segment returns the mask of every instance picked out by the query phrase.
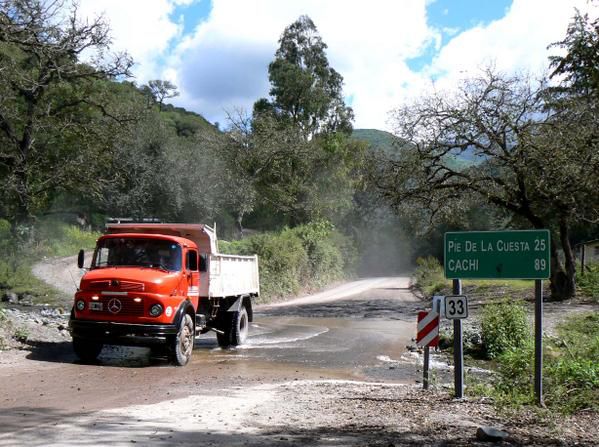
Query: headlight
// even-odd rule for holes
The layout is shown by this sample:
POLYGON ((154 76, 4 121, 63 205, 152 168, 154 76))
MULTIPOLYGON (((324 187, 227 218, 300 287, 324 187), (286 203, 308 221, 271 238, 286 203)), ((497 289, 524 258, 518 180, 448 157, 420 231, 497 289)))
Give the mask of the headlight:
POLYGON ((163 311, 163 309, 162 305, 158 304, 153 304, 155 305, 152 305, 149 312, 151 316, 156 317, 160 315, 163 311))
POLYGON ((85 308, 85 301, 81 300, 78 300, 76 304, 76 307, 78 311, 83 311, 85 308))

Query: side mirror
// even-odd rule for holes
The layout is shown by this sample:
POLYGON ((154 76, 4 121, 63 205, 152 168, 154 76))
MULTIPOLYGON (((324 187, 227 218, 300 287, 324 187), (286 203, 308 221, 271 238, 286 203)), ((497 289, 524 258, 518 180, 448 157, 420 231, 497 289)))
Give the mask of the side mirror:
POLYGON ((84 251, 85 250, 81 249, 78 254, 78 258, 77 263, 79 269, 83 268, 84 264, 84 251))

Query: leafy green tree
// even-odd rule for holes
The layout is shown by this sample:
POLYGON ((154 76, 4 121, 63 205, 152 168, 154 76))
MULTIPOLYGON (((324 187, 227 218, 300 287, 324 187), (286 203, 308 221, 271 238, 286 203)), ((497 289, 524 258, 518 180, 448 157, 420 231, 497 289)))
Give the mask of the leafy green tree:
POLYGON ((563 76, 563 80, 556 90, 577 95, 599 95, 599 17, 592 22, 588 14, 582 15, 578 10, 567 28, 566 38, 549 46, 558 47, 566 50, 566 55, 550 56, 551 77, 563 76))
POLYGON ((97 185, 95 175, 104 155, 104 144, 115 131, 113 126, 131 120, 133 116, 118 116, 106 101, 107 89, 105 81, 128 76, 132 61, 126 54, 108 55, 110 39, 107 26, 100 18, 90 22, 80 22, 75 5, 65 14, 63 2, 32 0, 2 0, 0 4, 0 178, 2 185, 3 215, 22 221, 46 207, 57 190, 97 185), (88 62, 82 63, 80 59, 84 53, 88 62))
POLYGON ((274 113, 277 118, 297 128, 305 139, 309 139, 318 133, 341 132, 349 134, 352 128, 353 110, 345 105, 342 93, 343 77, 329 65, 325 51, 327 46, 322 40, 312 20, 304 15, 284 30, 274 61, 269 64, 269 79, 271 83, 270 93, 273 102, 263 99, 259 100, 254 107, 255 115, 266 112, 274 113))
MULTIPOLYGON (((362 157, 364 145, 348 139, 352 129, 353 111, 344 104, 342 91, 343 77, 329 65, 325 51, 327 47, 318 33, 315 25, 309 17, 303 16, 284 30, 274 60, 269 66, 270 94, 272 99, 260 99, 254 105, 251 133, 245 153, 245 171, 254 181, 257 193, 263 205, 286 217, 287 223, 297 224, 320 217, 334 220, 349 209, 356 178, 353 174, 362 157)), ((239 127, 234 121, 232 128, 239 127)))

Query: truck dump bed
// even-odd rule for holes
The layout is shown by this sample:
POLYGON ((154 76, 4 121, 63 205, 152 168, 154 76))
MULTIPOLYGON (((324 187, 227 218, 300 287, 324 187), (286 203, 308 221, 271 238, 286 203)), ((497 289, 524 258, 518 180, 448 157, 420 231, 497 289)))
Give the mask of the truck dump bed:
POLYGON ((208 288, 205 289, 202 284, 202 275, 200 279, 200 296, 220 297, 246 295, 250 294, 255 295, 259 295, 260 290, 259 286, 258 259, 256 255, 252 256, 246 256, 217 254, 215 255, 210 255, 209 268, 208 288))
POLYGON ((260 290, 259 285, 258 260, 257 256, 247 256, 219 254, 217 248, 217 239, 215 230, 209 226, 201 224, 137 223, 126 223, 122 224, 107 224, 107 233, 127 233, 160 234, 183 237, 192 241, 197 245, 200 255, 204 256, 207 262, 206 271, 200 271, 200 297, 228 297, 244 295, 259 295, 260 290))

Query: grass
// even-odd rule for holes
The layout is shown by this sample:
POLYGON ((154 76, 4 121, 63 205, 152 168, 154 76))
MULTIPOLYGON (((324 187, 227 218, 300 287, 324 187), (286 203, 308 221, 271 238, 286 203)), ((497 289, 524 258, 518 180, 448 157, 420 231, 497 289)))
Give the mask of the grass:
MULTIPOLYGON (((523 408, 535 409, 534 380, 534 347, 525 310, 519 302, 534 289, 534 280, 466 280, 462 282, 465 295, 485 297, 480 338, 476 346, 468 348, 468 333, 464 333, 466 351, 481 358, 487 358, 482 366, 495 372, 491 379, 475 379, 467 376, 467 393, 471 395, 491 397, 499 408, 519 411, 523 408)), ((599 312, 591 312, 568 317, 557 329, 556 337, 544 337, 544 399, 548 413, 569 414, 584 412, 599 413, 599 324, 599 312)), ((418 259, 415 275, 417 287, 427 296, 435 294, 451 294, 451 282, 444 278, 442 266, 437 259, 431 257, 418 259)), ((599 301, 599 266, 593 264, 585 273, 584 277, 578 276, 578 294, 599 301)), ((444 345, 450 346, 451 339, 445 336, 443 340, 444 345)))
POLYGON ((507 288, 513 291, 527 291, 534 290, 534 280, 498 280, 463 280, 462 283, 463 287, 471 286, 475 286, 479 291, 491 290, 499 288, 507 288))
MULTIPOLYGON (((599 302, 599 263, 595 263, 587 265, 585 270, 584 275, 578 274, 577 279, 578 292, 584 296, 591 298, 591 300, 595 302, 599 302)), ((580 268, 576 271, 580 272, 580 268)))
POLYGON ((33 248, 35 253, 50 257, 63 257, 76 255, 80 249, 93 249, 97 240, 102 234, 98 232, 84 230, 74 225, 69 225, 53 220, 48 220, 41 223, 37 229, 36 241, 33 248))
POLYGON ((2 304, 0 302, 0 352, 8 347, 8 343, 6 339, 5 339, 8 328, 9 323, 2 304))
POLYGON ((31 301, 34 304, 40 304, 57 305, 64 302, 64 297, 62 293, 35 277, 30 269, 35 258, 27 257, 20 259, 14 259, 7 261, 0 261, 0 287, 4 289, 4 293, 14 293, 21 297, 31 301))
MULTIPOLYGON (((416 262, 417 266, 415 273, 417 287, 423 292, 425 296, 432 296, 438 294, 451 294, 452 282, 444 277, 443 267, 437 259, 431 256, 424 258, 418 258, 416 262)), ((530 280, 507 280, 496 279, 492 280, 462 280, 462 287, 478 294, 495 293, 499 291, 504 294, 518 294, 524 292, 529 292, 534 290, 534 281, 530 280)))
MULTIPOLYGON (((558 326, 558 336, 545 339, 543 380, 544 386, 544 402, 550 412, 561 414, 571 414, 583 412, 599 413, 599 336, 599 313, 590 312, 568 317, 565 322, 558 326)), ((508 349, 498 355, 494 363, 496 375, 493 381, 469 380, 468 394, 491 397, 499 408, 517 409, 535 405, 533 371, 534 373, 534 347, 531 339, 517 347, 508 349)))
POLYGON ((31 269, 34 264, 40 261, 45 257, 61 257, 75 255, 81 248, 92 249, 101 233, 85 231, 76 226, 53 219, 44 220, 39 222, 29 231, 34 236, 28 238, 24 241, 18 240, 11 231, 11 226, 7 221, 0 219, 0 248, 3 255, 0 259, 0 294, 16 293, 20 298, 35 304, 58 305, 64 303, 64 295, 60 292, 34 276, 31 269))

